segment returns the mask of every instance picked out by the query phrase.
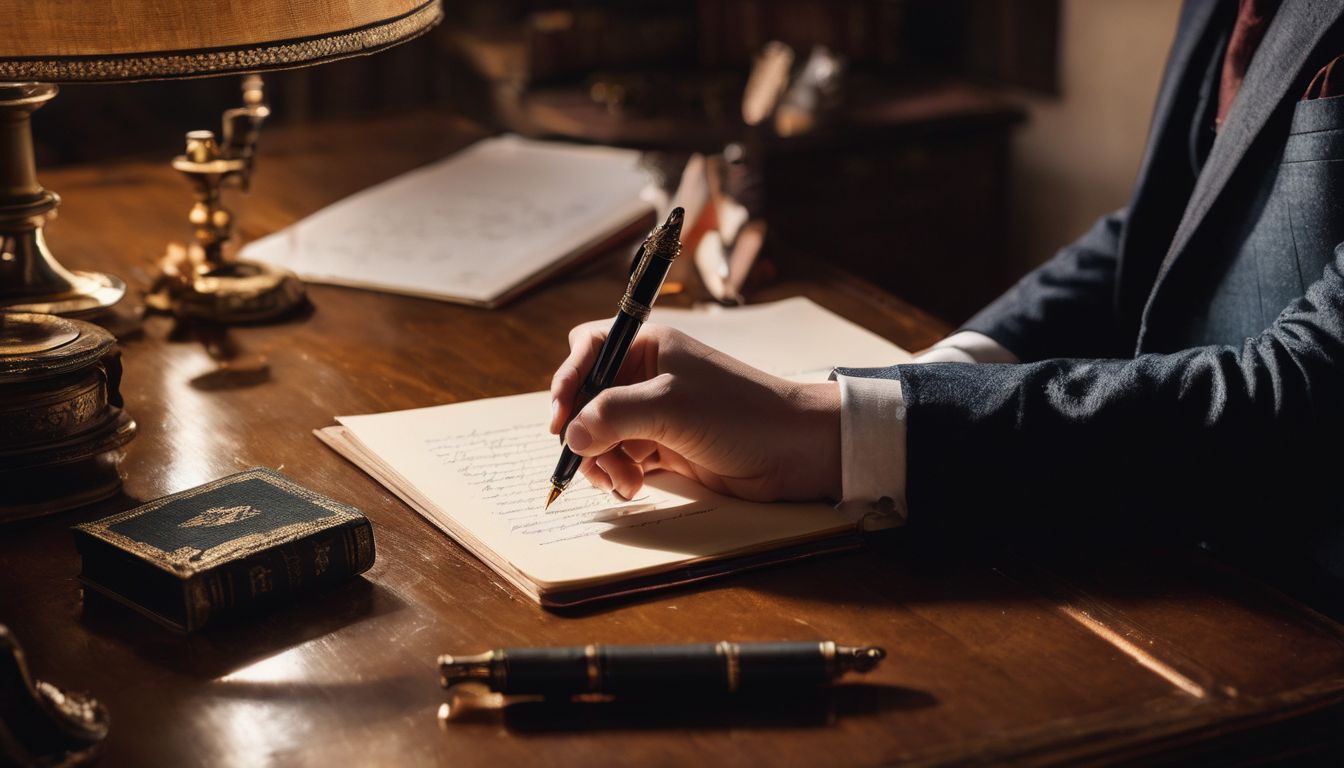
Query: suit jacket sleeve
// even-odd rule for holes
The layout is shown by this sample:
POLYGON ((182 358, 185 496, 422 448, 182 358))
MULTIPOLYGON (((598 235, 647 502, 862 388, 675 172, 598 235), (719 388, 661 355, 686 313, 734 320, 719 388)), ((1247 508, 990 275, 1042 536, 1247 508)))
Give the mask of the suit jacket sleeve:
POLYGON ((1068 521, 1118 514, 1125 523, 1144 515, 1166 522, 1250 521, 1270 532, 1292 522, 1316 520, 1338 507, 1338 477, 1344 422, 1344 248, 1339 246, 1323 274, 1263 332, 1238 346, 1209 346, 1124 360, 1054 359, 1016 365, 915 364, 840 373, 900 378, 907 407, 907 496, 910 521, 965 523, 967 515, 991 522, 1068 521), (977 483, 964 482, 968 470, 976 472, 977 483))
POLYGON ((1024 362, 1053 357, 1109 357, 1132 353, 1132 349, 1121 349, 1116 339, 1115 302, 1116 265, 1127 212, 1123 209, 1103 217, 1084 235, 1033 271, 966 323, 962 329, 982 333, 998 342, 1024 362))

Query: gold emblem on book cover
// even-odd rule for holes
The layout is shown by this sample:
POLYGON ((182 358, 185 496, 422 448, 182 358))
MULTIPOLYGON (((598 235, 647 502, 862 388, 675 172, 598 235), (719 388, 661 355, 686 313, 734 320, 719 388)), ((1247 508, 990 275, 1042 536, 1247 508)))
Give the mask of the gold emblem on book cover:
POLYGON ((231 524, 260 515, 261 511, 249 505, 237 505, 239 506, 210 508, 198 515, 180 523, 178 528, 199 527, 216 527, 231 524))

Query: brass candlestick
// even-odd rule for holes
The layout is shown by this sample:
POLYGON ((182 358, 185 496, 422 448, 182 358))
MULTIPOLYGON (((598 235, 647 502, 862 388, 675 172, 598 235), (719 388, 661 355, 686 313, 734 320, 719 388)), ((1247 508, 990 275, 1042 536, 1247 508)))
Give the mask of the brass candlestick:
POLYGON ((260 76, 250 75, 243 79, 243 106, 225 111, 220 143, 210 131, 191 131, 186 136, 186 152, 173 159, 172 165, 190 181, 197 200, 188 215, 195 236, 189 245, 170 244, 161 264, 161 271, 146 299, 147 307, 183 318, 227 322, 254 322, 277 318, 305 302, 303 284, 291 273, 262 263, 232 258, 228 254, 233 232, 233 215, 222 203, 222 191, 231 185, 247 190, 250 180, 260 128, 269 113, 260 76))
POLYGON ((31 83, 0 83, 0 309, 74 316, 94 315, 114 305, 125 294, 125 283, 112 275, 68 270, 58 262, 47 247, 42 229, 60 203, 59 195, 42 188, 37 179, 30 123, 31 114, 56 95, 59 90, 54 84, 31 83))

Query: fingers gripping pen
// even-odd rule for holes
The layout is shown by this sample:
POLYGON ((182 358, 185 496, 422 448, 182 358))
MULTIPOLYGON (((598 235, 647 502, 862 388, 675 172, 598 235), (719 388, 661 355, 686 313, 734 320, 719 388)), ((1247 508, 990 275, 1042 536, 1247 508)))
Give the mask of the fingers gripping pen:
MULTIPOLYGON (((618 305, 618 311, 610 332, 602 344, 593 368, 584 379, 570 413, 570 421, 589 402, 603 390, 612 385, 636 335, 648 317, 670 267, 680 252, 680 239, 684 210, 679 207, 672 210, 665 224, 655 228, 645 240, 636 254, 627 288, 618 305)), ((581 464, 582 458, 565 446, 550 481, 551 486, 546 505, 550 506, 566 488, 581 464)), ((563 436, 569 420, 560 431, 563 436)))

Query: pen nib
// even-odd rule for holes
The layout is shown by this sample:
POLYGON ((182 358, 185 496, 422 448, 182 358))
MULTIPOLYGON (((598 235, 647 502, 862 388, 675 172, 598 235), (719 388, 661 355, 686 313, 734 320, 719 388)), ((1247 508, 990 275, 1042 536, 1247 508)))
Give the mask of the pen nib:
POLYGON ((563 490, 560 486, 552 485, 550 490, 548 496, 544 509, 548 509, 551 504, 560 496, 563 490))

